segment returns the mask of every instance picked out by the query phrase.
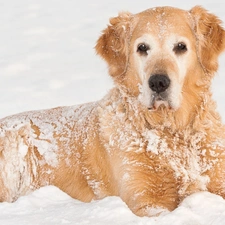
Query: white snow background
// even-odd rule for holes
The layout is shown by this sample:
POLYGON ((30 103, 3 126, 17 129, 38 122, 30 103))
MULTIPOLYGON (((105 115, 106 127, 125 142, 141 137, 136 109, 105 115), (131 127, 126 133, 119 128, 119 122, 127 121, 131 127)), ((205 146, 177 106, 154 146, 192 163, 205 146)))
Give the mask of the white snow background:
MULTIPOLYGON (((117 15, 119 11, 129 11, 135 13, 157 6, 169 5, 185 9, 189 9, 196 5, 201 5, 221 18, 225 22, 225 0, 218 1, 214 0, 191 0, 187 1, 173 0, 160 0, 156 1, 144 0, 133 1, 129 0, 41 0, 0 0, 0 118, 23 111, 55 107, 62 105, 72 105, 97 100, 104 96, 113 84, 107 73, 107 66, 100 58, 95 55, 94 47, 97 39, 108 23, 109 18, 117 15)), ((137 217, 130 211, 124 202, 117 197, 108 197, 102 200, 89 203, 83 203, 71 198, 56 187, 48 186, 40 189, 27 196, 21 197, 14 203, 0 203, 0 225, 57 225, 61 224, 86 225, 190 225, 225 225, 225 200, 218 196, 205 192, 193 194, 185 199, 176 210, 166 215, 157 218, 137 217)), ((218 103, 218 108, 225 122, 225 56, 220 57, 220 68, 213 84, 214 97, 218 103)))

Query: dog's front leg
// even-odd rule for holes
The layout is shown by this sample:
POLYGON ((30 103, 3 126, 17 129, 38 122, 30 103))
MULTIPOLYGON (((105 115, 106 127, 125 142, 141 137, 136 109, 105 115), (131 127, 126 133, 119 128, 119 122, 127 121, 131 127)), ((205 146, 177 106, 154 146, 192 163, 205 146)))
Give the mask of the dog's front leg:
POLYGON ((220 149, 216 149, 216 150, 211 151, 211 154, 214 154, 214 157, 211 156, 211 168, 206 173, 209 177, 209 182, 207 187, 209 191, 213 193, 222 196, 225 200, 225 160, 225 156, 224 149, 222 152, 220 149))
POLYGON ((121 179, 118 181, 120 185, 119 192, 120 197, 125 201, 128 206, 136 215, 141 216, 156 216, 167 211, 171 211, 177 207, 179 201, 177 188, 176 181, 173 174, 173 171, 165 165, 158 159, 150 159, 144 155, 144 153, 136 157, 130 156, 123 160, 123 165, 121 165, 122 170, 119 171, 121 179))

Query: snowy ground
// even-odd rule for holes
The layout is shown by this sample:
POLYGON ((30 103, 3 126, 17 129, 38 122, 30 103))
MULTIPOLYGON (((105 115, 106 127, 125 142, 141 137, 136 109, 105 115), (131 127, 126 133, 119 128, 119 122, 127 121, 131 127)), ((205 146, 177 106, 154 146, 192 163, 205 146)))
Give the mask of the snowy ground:
MULTIPOLYGON (((106 65, 96 56, 93 48, 101 30, 106 27, 109 17, 117 15, 118 11, 127 10, 135 13, 151 7, 166 5, 189 9, 196 4, 203 6, 219 16, 225 23, 225 0, 218 1, 212 0, 199 0, 198 2, 191 0, 185 2, 178 0, 174 1, 164 0, 152 1, 140 0, 136 1, 124 0, 119 1, 111 0, 60 0, 0 0, 0 108, 0 117, 28 110, 47 108, 63 105, 71 105, 96 100, 102 97, 113 84, 107 74, 106 65)), ((45 187, 27 196, 23 197, 13 204, 5 203, 0 203, 0 225, 31 225, 85 224, 98 225, 128 225, 160 225, 225 225, 225 200, 219 197, 206 192, 195 194, 189 197, 174 211, 158 218, 140 218, 132 214, 125 204, 118 197, 109 197, 103 200, 85 204, 71 198, 55 187, 45 187)), ((225 122, 225 103, 223 99, 225 92, 224 86, 225 80, 225 56, 222 56, 220 69, 213 85, 214 98, 218 101, 218 108, 225 122)))

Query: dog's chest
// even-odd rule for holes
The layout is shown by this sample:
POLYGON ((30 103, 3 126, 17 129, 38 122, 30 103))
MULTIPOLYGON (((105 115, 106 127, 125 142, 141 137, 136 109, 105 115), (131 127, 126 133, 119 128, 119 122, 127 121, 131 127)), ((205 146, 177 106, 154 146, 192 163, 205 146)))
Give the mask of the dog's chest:
MULTIPOLYGON (((194 131, 193 128, 185 128, 177 132, 170 132, 167 128, 151 129, 150 125, 146 127, 146 121, 141 113, 135 113, 139 110, 129 111, 121 110, 118 106, 110 105, 102 114, 101 120, 102 136, 105 141, 105 147, 110 155, 122 158, 121 162, 125 168, 127 163, 129 169, 132 164, 135 170, 137 164, 145 168, 155 166, 153 170, 156 173, 165 169, 173 173, 173 176, 179 187, 179 191, 180 195, 184 195, 193 191, 202 190, 207 190, 207 186, 210 180, 209 179, 208 172, 213 169, 218 162, 220 157, 218 154, 222 154, 225 145, 224 141, 219 140, 215 135, 208 136, 205 130, 194 131), (217 152, 219 148, 220 153, 217 152)), ((145 174, 147 172, 143 169, 145 174)))
POLYGON ((199 132, 191 135, 187 133, 182 133, 168 134, 158 132, 154 130, 149 130, 145 132, 145 139, 147 143, 146 151, 148 152, 149 157, 153 157, 157 156, 160 160, 174 171, 174 177, 182 184, 180 188, 180 192, 186 191, 187 188, 194 183, 198 185, 200 189, 205 190, 208 180, 207 176, 204 176, 204 173, 212 167, 214 163, 205 156, 206 149, 204 148, 203 144, 205 141, 205 136, 203 133, 199 132))
MULTIPOLYGON (((191 133, 187 131, 173 134, 165 133, 161 131, 145 129, 144 131, 140 132, 135 129, 134 125, 127 123, 123 123, 123 125, 116 129, 109 137, 109 150, 118 146, 121 151, 127 156, 125 162, 129 162, 129 154, 130 152, 147 157, 151 160, 157 159, 155 165, 155 170, 153 171, 161 170, 160 167, 167 167, 169 171, 173 171, 173 175, 179 187, 179 193, 182 197, 188 193, 191 193, 197 190, 200 191, 207 190, 207 185, 209 181, 209 177, 207 175, 207 171, 213 168, 218 161, 217 155, 215 150, 217 146, 206 145, 206 135, 202 132, 191 133)), ((144 160, 141 162, 135 162, 141 164, 148 162, 148 161, 144 160)), ((143 157, 139 158, 143 159, 143 157)))

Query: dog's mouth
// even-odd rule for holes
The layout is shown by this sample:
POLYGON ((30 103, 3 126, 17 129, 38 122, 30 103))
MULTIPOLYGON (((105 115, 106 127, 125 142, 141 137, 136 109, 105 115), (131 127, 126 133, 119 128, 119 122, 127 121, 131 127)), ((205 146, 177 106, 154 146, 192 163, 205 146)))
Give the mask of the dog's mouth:
POLYGON ((172 106, 171 106, 170 102, 169 102, 167 97, 164 97, 158 94, 157 95, 153 95, 152 98, 152 100, 149 108, 147 108, 151 111, 156 111, 161 108, 165 108, 171 110, 172 110, 172 106))

